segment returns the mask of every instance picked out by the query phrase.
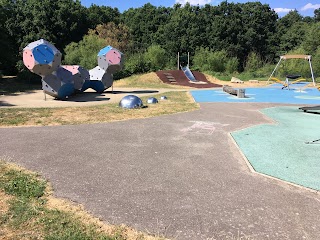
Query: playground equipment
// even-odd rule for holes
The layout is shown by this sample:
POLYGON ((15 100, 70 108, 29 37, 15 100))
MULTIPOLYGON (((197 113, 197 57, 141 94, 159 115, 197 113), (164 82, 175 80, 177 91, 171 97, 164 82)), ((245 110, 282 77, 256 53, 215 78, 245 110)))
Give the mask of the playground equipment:
POLYGON ((245 89, 238 89, 232 88, 232 87, 228 85, 224 85, 223 87, 223 91, 232 95, 234 95, 238 97, 239 98, 245 98, 245 89))
POLYGON ((189 68, 190 56, 189 51, 187 54, 188 58, 187 62, 187 66, 183 67, 182 66, 180 63, 180 54, 178 51, 178 69, 180 69, 181 68, 185 75, 188 79, 191 82, 195 83, 199 82, 194 76, 190 69, 189 68))
POLYGON ((300 107, 299 109, 304 111, 305 112, 320 111, 320 105, 318 106, 314 106, 300 107))
POLYGON ((143 103, 142 100, 138 97, 134 95, 128 95, 124 97, 123 97, 120 102, 119 105, 120 107, 125 108, 132 109, 139 108, 143 107, 143 103))
POLYGON ((301 75, 287 75, 285 81, 282 81, 277 78, 273 77, 274 74, 276 70, 279 66, 282 61, 282 60, 293 59, 304 59, 308 61, 310 68, 313 84, 315 87, 315 80, 313 71, 312 66, 311 60, 312 56, 310 55, 283 55, 285 56, 280 56, 280 59, 275 68, 271 74, 267 82, 268 84, 270 80, 271 81, 274 81, 283 85, 282 89, 286 88, 289 89, 290 89, 290 84, 298 83, 299 82, 307 80, 303 78, 301 78, 301 75), (290 82, 289 79, 295 80, 291 82, 290 82))
POLYGON ((32 72, 41 76, 42 78, 42 88, 44 93, 52 96, 58 99, 65 99, 77 92, 82 92, 90 88, 94 89, 96 92, 101 93, 105 90, 113 85, 113 74, 123 68, 124 56, 120 51, 110 46, 108 46, 100 50, 97 56, 98 66, 90 70, 89 71, 82 67, 77 65, 61 65, 61 59, 62 55, 59 50, 55 48, 55 46, 43 39, 31 43, 26 46, 23 51, 23 61, 25 66, 32 72))

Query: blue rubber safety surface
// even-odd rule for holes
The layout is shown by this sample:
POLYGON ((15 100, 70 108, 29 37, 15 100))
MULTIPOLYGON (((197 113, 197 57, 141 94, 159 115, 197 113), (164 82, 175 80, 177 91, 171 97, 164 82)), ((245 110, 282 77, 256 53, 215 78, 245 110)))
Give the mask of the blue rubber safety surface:
POLYGON ((222 89, 208 90, 192 90, 191 93, 196 102, 248 102, 271 103, 277 103, 300 104, 320 104, 320 91, 314 88, 303 88, 304 84, 296 84, 290 85, 290 90, 286 89, 281 89, 282 85, 280 84, 274 84, 270 87, 258 88, 245 88, 245 92, 246 98, 238 98, 237 96, 231 95, 222 91, 222 89))
POLYGON ((275 121, 275 124, 265 124, 252 127, 231 133, 233 137, 248 160, 256 171, 268 175, 290 182, 320 191, 320 114, 315 114, 305 113, 296 107, 276 107, 262 110, 262 112, 275 121))

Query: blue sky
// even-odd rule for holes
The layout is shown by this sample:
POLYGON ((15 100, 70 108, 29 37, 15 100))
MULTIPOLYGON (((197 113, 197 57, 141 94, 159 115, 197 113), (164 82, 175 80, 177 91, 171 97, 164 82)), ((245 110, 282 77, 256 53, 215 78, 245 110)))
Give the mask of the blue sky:
MULTIPOLYGON (((92 4, 103 5, 107 6, 116 7, 122 12, 130 8, 135 8, 140 7, 149 2, 153 5, 158 6, 164 6, 168 7, 172 6, 176 3, 184 4, 188 2, 194 5, 203 5, 207 3, 212 4, 210 5, 215 5, 219 4, 222 0, 148 0, 88 0, 81 0, 82 4, 88 7, 92 4)), ((314 9, 320 8, 320 0, 260 0, 260 2, 268 4, 281 16, 285 15, 289 11, 292 9, 297 9, 301 15, 306 16, 313 16, 314 9)), ((239 3, 250 2, 247 0, 240 0, 234 1, 230 0, 227 2, 241 2, 239 3)))

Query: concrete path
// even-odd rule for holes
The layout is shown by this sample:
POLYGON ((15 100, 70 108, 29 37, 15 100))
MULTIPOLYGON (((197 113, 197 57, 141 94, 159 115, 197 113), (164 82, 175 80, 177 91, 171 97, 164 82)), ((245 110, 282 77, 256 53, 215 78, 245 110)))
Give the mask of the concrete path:
POLYGON ((229 132, 257 124, 270 122, 258 110, 272 105, 255 103, 211 103, 201 105, 201 110, 192 112, 139 120, 134 120, 102 124, 70 126, 37 127, 19 128, 0 128, 1 141, 0 148, 0 157, 6 159, 43 174, 53 185, 56 195, 83 204, 87 210, 107 222, 115 224, 126 224, 140 230, 178 239, 246 239, 299 239, 320 239, 320 195, 304 189, 300 188, 250 172, 235 144, 229 136, 229 132))

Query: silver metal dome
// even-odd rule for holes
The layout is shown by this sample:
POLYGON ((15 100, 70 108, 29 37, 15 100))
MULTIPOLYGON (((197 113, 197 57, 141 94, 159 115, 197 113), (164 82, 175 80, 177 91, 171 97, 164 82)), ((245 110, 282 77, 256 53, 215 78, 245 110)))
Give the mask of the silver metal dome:
POLYGON ((158 103, 158 100, 156 98, 152 97, 150 97, 149 99, 148 97, 147 103, 150 104, 154 104, 158 103))
POLYGON ((134 95, 128 95, 124 97, 123 97, 120 102, 119 105, 120 107, 125 108, 132 109, 136 108, 140 108, 143 107, 143 103, 141 99, 138 97, 134 95))
POLYGON ((161 96, 161 100, 167 100, 167 97, 165 96, 161 96))

